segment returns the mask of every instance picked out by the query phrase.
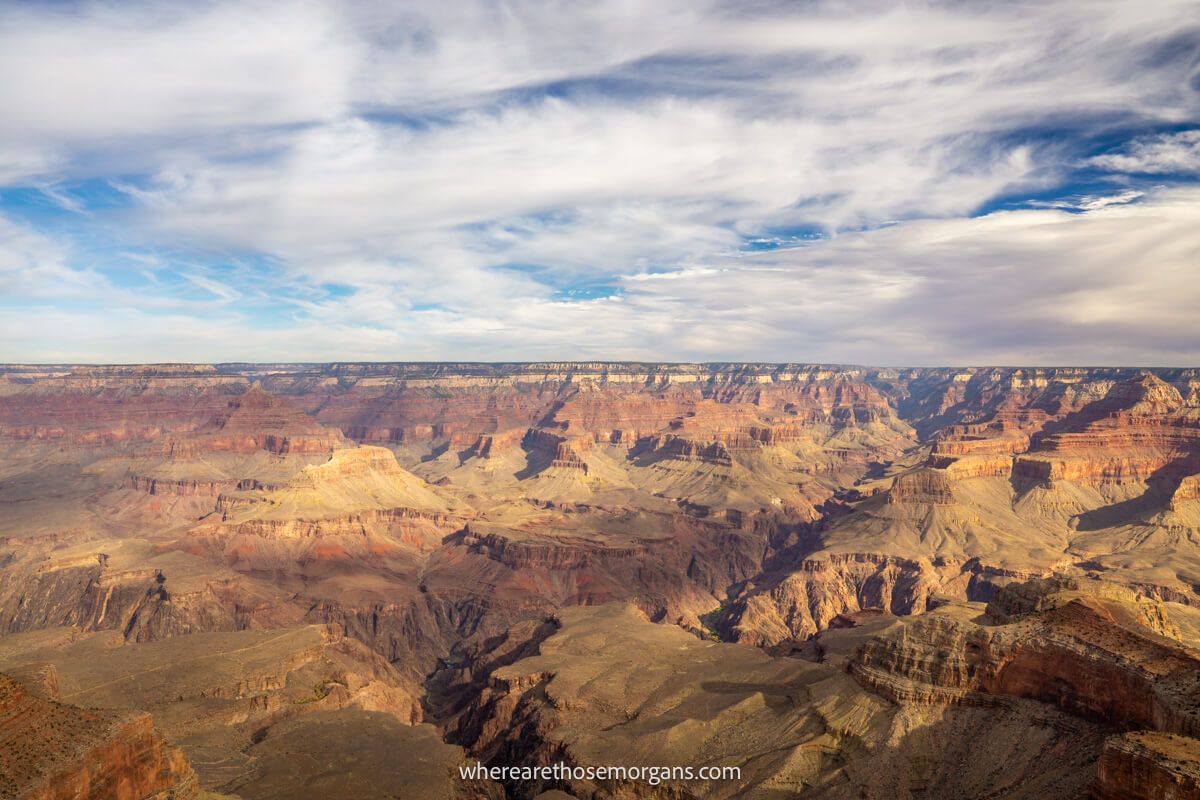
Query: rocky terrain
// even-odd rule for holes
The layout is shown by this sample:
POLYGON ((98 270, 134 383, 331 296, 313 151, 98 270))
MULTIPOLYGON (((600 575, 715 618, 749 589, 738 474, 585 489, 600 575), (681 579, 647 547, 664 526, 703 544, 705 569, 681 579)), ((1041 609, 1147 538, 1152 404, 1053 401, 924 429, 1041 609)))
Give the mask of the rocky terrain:
POLYGON ((827 364, 267 364, 0 367, 0 672, 6 673, 0 736, 25 748, 3 771, 2 797, 514 797, 1199 797, 1200 671, 1200 369, 877 369, 827 364), (741 777, 705 781, 462 779, 460 766, 541 764, 737 766, 741 777), (50 675, 58 688, 46 693, 27 675, 50 675))
POLYGON ((193 800, 199 796, 197 778, 182 752, 165 744, 146 713, 86 709, 60 703, 54 668, 30 671, 26 683, 0 673, 0 790, 3 796, 28 799, 80 797, 128 800, 149 797, 177 800, 193 800))

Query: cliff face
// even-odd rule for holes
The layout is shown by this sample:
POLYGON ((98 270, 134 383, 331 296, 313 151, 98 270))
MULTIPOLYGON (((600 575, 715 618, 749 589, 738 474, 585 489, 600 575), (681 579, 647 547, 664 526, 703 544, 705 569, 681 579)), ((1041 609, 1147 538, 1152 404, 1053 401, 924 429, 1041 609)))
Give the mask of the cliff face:
POLYGON ((1040 413, 1031 415, 1018 412, 1023 400, 1019 393, 1009 394, 980 422, 947 426, 938 433, 930 455, 933 464, 944 467, 966 456, 1014 454, 1013 475, 1033 481, 1064 481, 1097 484, 1123 484, 1155 478, 1179 478, 1200 470, 1200 417, 1194 407, 1189 407, 1177 388, 1150 372, 1122 380, 1085 382, 1061 389, 1062 396, 1055 405, 1043 398, 1040 413))
POLYGON ((950 481, 945 471, 930 469, 921 469, 898 476, 894 481, 888 496, 888 503, 894 505, 919 504, 929 504, 948 505, 955 502, 950 481))
POLYGON ((881 609, 893 614, 918 614, 924 611, 942 584, 937 571, 927 564, 872 554, 856 553, 807 560, 775 584, 744 587, 738 600, 730 605, 721 621, 721 628, 728 638, 748 644, 773 645, 789 640, 803 640, 826 628, 839 615, 869 609, 881 609))
POLYGON ((1144 731, 1111 737, 1107 740, 1100 761, 1095 797, 1099 800, 1193 800, 1200 797, 1200 752, 1194 739, 1144 731))
POLYGON ((192 800, 200 796, 196 777, 183 753, 165 743, 155 730, 150 715, 78 709, 51 698, 39 698, 9 676, 0 675, 0 793, 18 800, 65 800, 85 797, 100 800, 143 800, 152 796, 164 800, 192 800))
POLYGON ((6 580, 0 587, 0 632, 12 634, 68 625, 82 631, 117 631, 132 642, 200 632, 283 625, 296 621, 302 613, 283 604, 283 593, 266 589, 216 567, 198 575, 182 573, 164 560, 160 568, 143 563, 149 552, 143 547, 128 547, 112 541, 83 543, 79 554, 60 554, 34 540, 13 542, 1 558, 7 557, 6 580))
POLYGON ((1189 736, 1200 733, 1200 654, 1141 625, 1126 602, 1081 596, 1062 600, 1062 604, 1003 625, 980 625, 946 613, 933 613, 868 642, 850 662, 850 670, 865 685, 886 696, 908 702, 980 702, 978 695, 1023 697, 1054 704, 1070 713, 1127 728, 1148 728, 1189 736))

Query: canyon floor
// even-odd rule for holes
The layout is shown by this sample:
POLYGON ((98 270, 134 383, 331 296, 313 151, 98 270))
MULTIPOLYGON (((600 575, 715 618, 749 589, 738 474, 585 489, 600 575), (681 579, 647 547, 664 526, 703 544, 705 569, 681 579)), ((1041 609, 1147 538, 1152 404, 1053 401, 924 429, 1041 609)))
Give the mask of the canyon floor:
POLYGON ((1036 368, 891 369, 805 364, 343 364, 92 366, 0 365, 0 799, 395 798, 594 800, 605 798, 1200 798, 1200 369, 1036 368), (715 780, 463 776, 462 768, 563 765, 734 768, 715 780))

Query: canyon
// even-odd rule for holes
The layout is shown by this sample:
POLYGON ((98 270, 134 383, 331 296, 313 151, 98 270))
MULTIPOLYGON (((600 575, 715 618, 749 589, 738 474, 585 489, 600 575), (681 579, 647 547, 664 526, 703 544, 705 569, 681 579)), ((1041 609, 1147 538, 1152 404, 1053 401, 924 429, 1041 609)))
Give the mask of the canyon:
POLYGON ((563 363, 445 363, 0 365, 0 797, 27 798, 281 798, 286 797, 551 798, 1187 798, 1200 794, 1200 369, 1076 368, 888 368, 798 364, 563 363), (537 765, 737 766, 741 777, 717 781, 499 780, 461 777, 467 765, 537 765))

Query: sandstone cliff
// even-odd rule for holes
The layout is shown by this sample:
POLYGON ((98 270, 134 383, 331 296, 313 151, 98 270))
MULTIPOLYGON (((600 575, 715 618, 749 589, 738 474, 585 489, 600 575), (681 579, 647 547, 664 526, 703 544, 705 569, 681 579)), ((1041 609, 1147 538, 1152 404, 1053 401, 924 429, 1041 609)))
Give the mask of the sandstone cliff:
POLYGON ((0 794, 19 800, 73 800, 84 797, 99 800, 143 800, 152 796, 164 800, 193 800, 200 795, 196 777, 183 753, 164 742, 147 714, 82 709, 60 703, 53 697, 38 697, 11 677, 0 674, 0 794))

